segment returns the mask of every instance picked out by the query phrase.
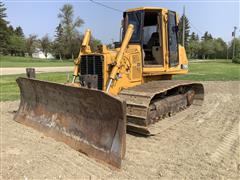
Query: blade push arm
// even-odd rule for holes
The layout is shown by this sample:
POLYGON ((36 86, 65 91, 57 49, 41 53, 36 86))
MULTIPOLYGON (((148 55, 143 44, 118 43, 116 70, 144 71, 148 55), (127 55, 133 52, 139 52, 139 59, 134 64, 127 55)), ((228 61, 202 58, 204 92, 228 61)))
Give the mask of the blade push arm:
POLYGON ((113 81, 115 78, 121 65, 121 62, 123 58, 124 51, 125 51, 132 36, 134 30, 134 26, 131 24, 129 24, 123 41, 121 46, 120 50, 117 55, 116 60, 115 66, 113 68, 110 75, 109 82, 108 81, 106 92, 109 92, 109 90, 113 81))
POLYGON ((81 58, 81 55, 84 53, 90 53, 91 51, 90 45, 91 31, 90 29, 87 29, 85 33, 83 41, 81 45, 80 51, 77 59, 75 59, 74 63, 74 67, 73 78, 72 83, 74 83, 77 76, 78 76, 79 70, 79 66, 81 58))

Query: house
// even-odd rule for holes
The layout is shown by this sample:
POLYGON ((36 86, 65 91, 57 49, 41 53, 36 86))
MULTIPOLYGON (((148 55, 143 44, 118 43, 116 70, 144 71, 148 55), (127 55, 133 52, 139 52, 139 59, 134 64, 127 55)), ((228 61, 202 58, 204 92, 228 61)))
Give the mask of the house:
POLYGON ((44 56, 46 55, 42 52, 44 51, 41 51, 38 47, 32 55, 33 58, 46 59, 54 59, 54 57, 51 53, 47 53, 47 57, 44 56))

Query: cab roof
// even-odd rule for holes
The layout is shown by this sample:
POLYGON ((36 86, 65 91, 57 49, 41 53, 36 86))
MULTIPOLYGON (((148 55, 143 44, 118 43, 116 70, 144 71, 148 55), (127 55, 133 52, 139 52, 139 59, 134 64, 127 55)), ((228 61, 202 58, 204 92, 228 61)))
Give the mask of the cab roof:
POLYGON ((166 8, 156 7, 139 7, 135 8, 128 9, 124 12, 131 12, 143 10, 145 11, 146 10, 168 10, 166 8))

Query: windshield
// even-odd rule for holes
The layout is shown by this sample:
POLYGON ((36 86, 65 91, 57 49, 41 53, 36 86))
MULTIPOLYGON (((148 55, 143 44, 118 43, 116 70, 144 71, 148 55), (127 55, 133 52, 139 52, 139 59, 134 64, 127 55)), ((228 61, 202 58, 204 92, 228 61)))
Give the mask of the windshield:
MULTIPOLYGON (((124 19, 127 20, 126 25, 132 24, 133 26, 134 24, 134 31, 132 37, 130 41, 130 43, 136 43, 140 42, 141 38, 141 30, 140 32, 141 26, 141 16, 142 12, 138 11, 137 12, 133 12, 127 13, 127 18, 124 19)), ((123 33, 124 35, 127 27, 128 26, 126 26, 124 31, 123 33)))

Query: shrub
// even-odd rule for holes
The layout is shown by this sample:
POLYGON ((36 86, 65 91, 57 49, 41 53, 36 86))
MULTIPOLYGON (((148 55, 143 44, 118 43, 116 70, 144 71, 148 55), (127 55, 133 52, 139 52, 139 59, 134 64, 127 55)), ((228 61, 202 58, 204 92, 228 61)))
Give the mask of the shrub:
POLYGON ((233 63, 237 63, 240 64, 240 57, 235 57, 232 61, 233 63))

